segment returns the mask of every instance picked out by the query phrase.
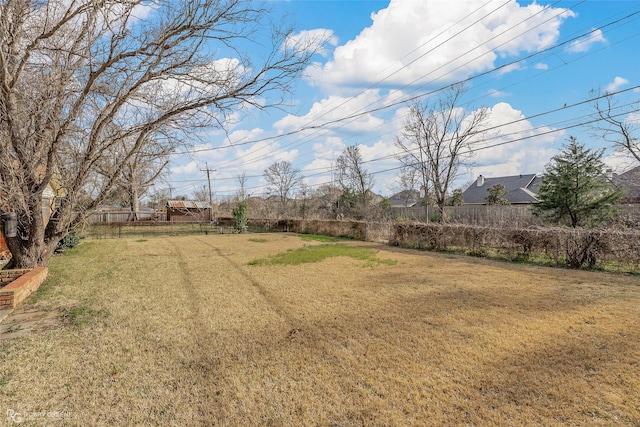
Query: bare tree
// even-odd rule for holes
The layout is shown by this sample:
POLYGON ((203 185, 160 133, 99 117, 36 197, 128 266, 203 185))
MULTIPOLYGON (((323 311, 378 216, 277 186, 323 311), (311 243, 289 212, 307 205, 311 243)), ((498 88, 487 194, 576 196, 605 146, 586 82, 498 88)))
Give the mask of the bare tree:
MULTIPOLYGON (((597 135, 601 136, 615 147, 629 154, 640 163, 640 140, 638 136, 640 129, 640 115, 634 119, 628 117, 628 112, 620 111, 620 107, 616 102, 612 94, 606 93, 602 97, 599 91, 591 91, 594 99, 593 106, 599 121, 592 127, 597 135)), ((636 107, 640 106, 640 100, 636 102, 636 107)), ((639 108, 633 108, 637 112, 639 108)))
POLYGON ((310 186, 304 182, 301 182, 299 186, 300 191, 299 191, 301 198, 301 203, 299 211, 300 215, 303 220, 307 218, 310 208, 309 198, 312 194, 310 186))
POLYGON ((451 184, 458 175, 459 167, 471 152, 471 142, 482 133, 488 119, 489 110, 485 108, 469 111, 459 105, 465 89, 462 84, 452 86, 440 99, 423 102, 418 102, 412 105, 402 133, 396 138, 396 144, 401 153, 398 157, 404 166, 413 168, 417 171, 426 194, 432 190, 441 217, 444 221, 444 208, 451 184))
POLYGON ((209 194, 207 186, 202 186, 202 187, 195 189, 192 194, 192 199, 196 201, 204 202, 208 202, 209 200, 209 194))
POLYGON ((300 185, 302 178, 300 170, 296 168, 288 161, 280 161, 272 164, 264 171, 264 175, 269 185, 269 190, 278 196, 280 205, 280 215, 286 215, 290 198, 296 188, 300 185))
POLYGON ((84 221, 87 215, 101 203, 126 172, 127 167, 154 141, 166 144, 195 134, 194 130, 208 126, 224 127, 231 112, 250 107, 262 109, 280 104, 291 83, 306 67, 321 41, 292 38, 288 29, 267 27, 269 11, 247 0, 215 0, 196 2, 185 0, 158 0, 150 3, 139 0, 51 0, 43 3, 35 0, 0 0, 0 211, 16 213, 18 220, 18 235, 6 239, 16 268, 46 265, 59 240, 84 221), (58 192, 53 214, 56 220, 47 222, 42 211, 43 193, 54 181, 65 189, 58 192), (258 38, 269 30, 271 45, 258 44, 258 38), (112 169, 109 174, 100 173, 99 168, 108 163, 112 169), (218 52, 225 52, 227 57, 214 57, 218 52), (117 148, 118 158, 112 158, 117 148))
POLYGON ((335 219, 338 213, 335 209, 343 191, 338 186, 331 184, 321 184, 314 193, 318 201, 317 213, 323 218, 335 219))
MULTIPOLYGON (((113 181, 117 193, 123 195, 125 205, 131 209, 131 220, 137 221, 139 212, 140 200, 147 192, 149 188, 163 173, 169 162, 169 155, 173 149, 171 141, 165 144, 158 141, 151 141, 146 143, 137 151, 133 152, 129 159, 123 166, 120 176, 113 181)), ((111 154, 100 159, 98 171, 105 179, 109 179, 120 161, 120 156, 128 151, 126 142, 112 146, 111 154)))
POLYGON ((403 196, 403 200, 404 206, 408 206, 412 201, 415 202, 418 197, 415 196, 420 193, 418 189, 420 181, 417 170, 414 168, 403 165, 396 176, 396 181, 397 185, 395 186, 396 192, 403 196))
POLYGON ((373 176, 365 169, 363 160, 358 146, 347 146, 336 160, 335 165, 336 178, 343 191, 342 201, 344 205, 353 203, 359 207, 355 212, 356 216, 362 218, 366 218, 370 195, 374 183, 373 176), (355 198, 355 200, 350 199, 355 198))
POLYGON ((239 188, 238 187, 237 197, 240 201, 244 200, 248 197, 247 192, 247 178, 246 171, 242 171, 242 173, 236 176, 239 188))

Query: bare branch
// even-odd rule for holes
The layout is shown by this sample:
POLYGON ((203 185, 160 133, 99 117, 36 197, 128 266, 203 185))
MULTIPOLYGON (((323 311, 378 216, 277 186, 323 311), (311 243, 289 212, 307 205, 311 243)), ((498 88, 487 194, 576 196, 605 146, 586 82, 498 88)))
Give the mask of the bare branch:
POLYGON ((187 0, 160 0, 149 3, 138 0, 53 0, 43 3, 25 0, 5 0, 0 3, 0 207, 18 213, 20 236, 8 243, 15 257, 25 255, 23 264, 46 264, 55 243, 124 181, 134 182, 141 192, 166 164, 166 155, 192 130, 211 125, 224 127, 231 112, 248 107, 267 108, 281 105, 284 101, 283 93, 306 67, 318 46, 290 44, 289 30, 273 29, 270 46, 250 47, 264 31, 268 10, 248 0, 213 0, 198 2, 187 0), (42 211, 43 194, 54 179, 65 189, 57 197, 55 219, 45 226, 42 211), (255 57, 255 51, 264 54, 262 58, 255 57))
MULTIPOLYGON (((596 98, 593 104, 597 117, 600 119, 592 128, 595 134, 601 137, 618 149, 632 156, 636 160, 640 163, 640 140, 638 135, 640 128, 640 114, 635 118, 620 112, 620 107, 612 94, 605 93, 603 98, 598 91, 592 91, 593 98, 596 98)), ((633 108, 637 115, 640 110, 640 100, 637 100, 637 108, 633 108)))
POLYGON ((412 105, 402 133, 396 138, 396 145, 401 151, 399 159, 405 167, 413 168, 420 176, 425 195, 432 191, 441 213, 443 212, 450 186, 458 175, 459 167, 471 151, 470 144, 474 139, 480 137, 487 121, 489 112, 484 108, 468 111, 458 105, 465 90, 463 85, 453 85, 442 98, 412 105))

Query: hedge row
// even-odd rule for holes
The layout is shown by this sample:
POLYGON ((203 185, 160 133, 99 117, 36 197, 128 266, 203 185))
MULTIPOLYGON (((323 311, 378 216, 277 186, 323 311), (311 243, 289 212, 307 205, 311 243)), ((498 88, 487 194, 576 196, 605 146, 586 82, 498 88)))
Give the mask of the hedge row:
POLYGON ((596 230, 532 227, 524 229, 518 228, 494 228, 448 224, 422 223, 397 223, 393 228, 390 244, 405 247, 441 250, 462 249, 474 254, 482 255, 491 250, 498 251, 512 258, 527 257, 539 254, 555 259, 556 265, 564 264, 571 268, 594 267, 597 263, 604 262, 620 263, 636 265, 640 265, 640 231, 596 230))

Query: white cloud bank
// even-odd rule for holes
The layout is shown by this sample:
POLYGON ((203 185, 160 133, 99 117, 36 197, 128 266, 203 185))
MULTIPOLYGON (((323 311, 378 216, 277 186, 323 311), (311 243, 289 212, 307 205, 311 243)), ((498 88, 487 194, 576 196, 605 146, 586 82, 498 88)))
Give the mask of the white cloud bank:
POLYGON ((568 52, 579 53, 588 51, 594 45, 598 43, 605 43, 606 41, 605 37, 600 29, 594 29, 589 35, 582 39, 572 42, 567 49, 568 52))
POLYGON ((559 38, 559 27, 565 19, 576 15, 570 10, 542 6, 534 3, 524 7, 515 2, 510 2, 502 6, 488 3, 483 0, 473 0, 452 3, 448 0, 415 1, 391 0, 389 6, 372 15, 373 24, 364 30, 353 40, 335 49, 333 59, 325 64, 310 68, 308 72, 314 82, 327 86, 342 86, 371 84, 383 80, 389 84, 406 84, 423 83, 438 80, 450 82, 493 68, 498 58, 511 56, 524 52, 532 52, 553 44, 559 38))
POLYGON ((380 100, 379 90, 369 90, 361 92, 357 97, 350 98, 337 95, 333 95, 313 104, 309 112, 305 116, 288 115, 274 124, 275 128, 282 132, 335 122, 326 127, 330 128, 337 128, 343 131, 352 132, 367 132, 383 126, 383 120, 365 111, 380 100), (346 117, 354 117, 350 119, 342 120, 346 117))
POLYGON ((564 136, 563 132, 545 133, 553 130, 545 126, 536 128, 527 120, 524 120, 524 114, 507 103, 499 103, 490 108, 490 116, 488 126, 493 127, 499 127, 500 133, 496 136, 476 145, 473 160, 473 164, 469 169, 468 180, 473 179, 481 174, 488 177, 505 176, 544 172, 545 166, 558 151, 558 147, 554 142, 564 136))

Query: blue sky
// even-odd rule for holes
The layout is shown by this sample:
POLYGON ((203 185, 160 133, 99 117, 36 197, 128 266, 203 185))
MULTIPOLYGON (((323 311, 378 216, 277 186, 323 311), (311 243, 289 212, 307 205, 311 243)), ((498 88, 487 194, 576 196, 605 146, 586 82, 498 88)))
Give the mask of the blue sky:
MULTIPOLYGON (((455 187, 463 188, 480 174, 490 177, 541 172, 571 134, 590 147, 607 149, 607 156, 613 154, 609 146, 582 126, 566 128, 587 121, 592 109, 584 103, 593 89, 616 91, 630 89, 614 97, 621 105, 640 100, 640 73, 640 1, 569 1, 541 2, 493 0, 305 1, 269 1, 276 16, 283 16, 295 29, 297 35, 322 34, 328 41, 296 87, 285 110, 247 111, 225 132, 212 130, 204 135, 191 155, 172 155, 169 175, 160 187, 172 186, 172 195, 188 195, 207 184, 205 165, 217 171, 212 175, 213 196, 218 199, 234 194, 238 188, 237 175, 246 173, 249 194, 265 195, 263 172, 273 162, 287 160, 299 168, 312 189, 331 180, 331 164, 347 145, 359 145, 369 171, 375 175, 375 192, 388 196, 398 191, 394 139, 400 132, 409 105, 404 100, 414 97, 438 97, 439 89, 458 81, 466 81, 467 91, 463 100, 465 109, 490 108, 490 122, 501 134, 487 144, 495 147, 476 150, 461 168, 455 187), (357 119, 344 119, 358 113, 357 119), (310 131, 304 128, 321 125, 310 131)), ((629 159, 614 155, 606 161, 619 172, 631 166, 629 159)), ((639 122, 640 114, 629 105, 623 118, 639 122)))

